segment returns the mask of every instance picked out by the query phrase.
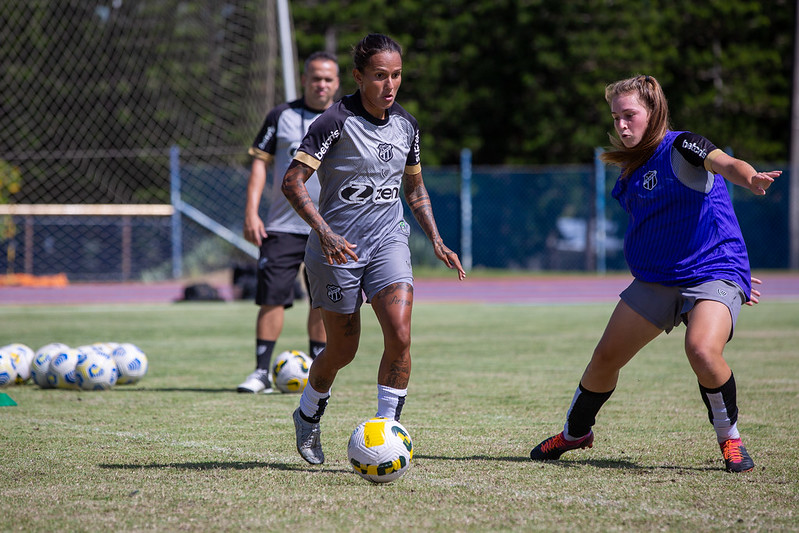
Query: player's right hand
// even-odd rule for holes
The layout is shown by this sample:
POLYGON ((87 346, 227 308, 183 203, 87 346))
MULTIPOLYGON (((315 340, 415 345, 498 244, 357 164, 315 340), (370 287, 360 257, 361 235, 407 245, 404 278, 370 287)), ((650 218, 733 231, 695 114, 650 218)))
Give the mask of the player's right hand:
POLYGON ((263 222, 260 217, 256 216, 251 218, 245 218, 243 235, 246 240, 260 247, 263 241, 267 236, 263 222))
POLYGON ((346 264, 350 258, 357 262, 358 257, 354 250, 358 245, 350 243, 340 235, 331 231, 319 234, 321 249, 324 256, 328 264, 346 264))

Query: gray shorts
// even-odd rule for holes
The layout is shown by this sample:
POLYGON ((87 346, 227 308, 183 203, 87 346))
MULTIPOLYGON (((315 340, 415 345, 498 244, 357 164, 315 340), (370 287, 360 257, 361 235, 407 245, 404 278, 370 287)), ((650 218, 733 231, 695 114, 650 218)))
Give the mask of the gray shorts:
POLYGON ((413 278, 408 236, 401 233, 396 233, 387 238, 373 254, 366 265, 357 267, 337 265, 330 265, 317 253, 306 251, 305 264, 309 276, 312 307, 321 307, 327 310, 343 314, 351 314, 358 310, 363 302, 363 292, 368 303, 381 290, 390 285, 402 282, 413 284, 413 278))
POLYGON ((725 280, 712 281, 692 287, 670 287, 655 283, 642 282, 636 279, 619 295, 621 299, 635 311, 659 328, 664 330, 668 333, 682 322, 687 323, 687 315, 699 300, 709 300, 721 302, 728 307, 732 320, 731 339, 740 310, 746 299, 744 292, 736 283, 725 280))

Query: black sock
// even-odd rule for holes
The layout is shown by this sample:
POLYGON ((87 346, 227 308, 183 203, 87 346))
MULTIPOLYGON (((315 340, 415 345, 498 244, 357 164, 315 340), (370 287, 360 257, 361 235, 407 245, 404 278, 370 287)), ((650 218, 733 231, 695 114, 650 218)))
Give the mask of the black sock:
POLYGON ((256 339, 256 369, 269 370, 272 354, 276 344, 276 341, 272 341, 259 339, 256 339))
POLYGON ((602 406, 612 394, 615 389, 604 393, 598 393, 592 392, 584 388, 580 383, 573 400, 567 415, 567 423, 568 433, 571 437, 578 438, 582 437, 588 434, 595 423, 595 418, 602 406))
POLYGON ((716 419, 726 410, 726 417, 729 421, 729 425, 733 425, 737 423, 738 414, 736 384, 732 373, 729 380, 720 387, 713 389, 707 388, 699 384, 701 395, 708 411, 708 416, 711 423, 715 425, 720 422, 724 425, 723 418, 716 419), (711 401, 711 396, 713 399, 714 406, 711 401), (720 398, 721 402, 716 401, 720 398))
POLYGON ((310 340, 310 349, 309 354, 312 360, 316 359, 316 358, 324 349, 326 345, 326 342, 321 342, 310 340))

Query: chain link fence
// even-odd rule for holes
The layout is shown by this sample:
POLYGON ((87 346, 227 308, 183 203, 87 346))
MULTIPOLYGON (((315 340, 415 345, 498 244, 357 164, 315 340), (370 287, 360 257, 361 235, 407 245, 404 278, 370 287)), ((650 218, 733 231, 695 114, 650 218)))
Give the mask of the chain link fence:
MULTIPOLYGON (((253 261, 254 248, 241 240, 245 195, 250 159, 245 153, 267 110, 282 100, 276 9, 274 1, 101 0, 11 0, 0 3, 0 95, 0 274, 24 273, 39 276, 64 273, 72 281, 154 280, 201 274, 253 261)), ((465 251, 460 168, 425 168, 424 173, 444 242, 460 253, 468 252, 474 267, 534 270, 625 270, 620 244, 626 219, 609 195, 616 173, 610 170, 601 196, 597 191, 593 165, 539 168, 473 168, 469 190, 471 224, 465 251), (600 243, 596 240, 597 219, 603 224, 607 238, 600 243), (597 215, 600 198, 608 199, 604 217, 597 215)), ((733 195, 754 268, 786 268, 788 264, 788 179, 785 174, 763 199, 741 190, 733 195)), ((418 226, 411 236, 415 265, 438 264, 426 239, 418 226)))

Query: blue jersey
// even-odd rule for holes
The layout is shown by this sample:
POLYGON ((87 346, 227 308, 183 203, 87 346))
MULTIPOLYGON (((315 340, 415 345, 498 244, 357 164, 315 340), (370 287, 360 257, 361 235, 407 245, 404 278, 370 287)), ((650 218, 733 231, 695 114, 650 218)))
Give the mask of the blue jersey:
POLYGON ((747 251, 723 177, 712 173, 704 167, 708 155, 718 149, 704 137, 690 132, 669 131, 648 161, 625 179, 619 178, 611 194, 629 215, 629 222, 624 241, 625 257, 633 276, 641 281, 657 283, 667 286, 691 287, 713 280, 728 280, 739 284, 749 300, 751 291, 751 276, 747 251))

